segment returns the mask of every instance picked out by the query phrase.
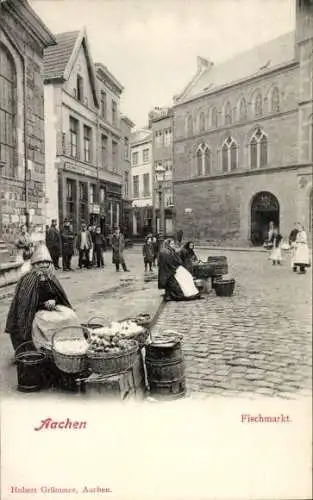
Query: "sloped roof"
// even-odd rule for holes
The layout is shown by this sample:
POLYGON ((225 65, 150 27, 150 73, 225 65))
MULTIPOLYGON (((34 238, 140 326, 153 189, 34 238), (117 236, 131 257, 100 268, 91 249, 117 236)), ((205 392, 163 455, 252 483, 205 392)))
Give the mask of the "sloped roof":
POLYGON ((200 94, 247 78, 259 75, 274 68, 292 61, 295 57, 295 32, 293 31, 282 35, 263 44, 254 47, 248 51, 241 53, 230 59, 222 63, 215 65, 210 65, 202 68, 202 74, 196 75, 190 83, 186 86, 184 91, 180 95, 176 97, 177 101, 186 100, 200 94))
POLYGON ((131 133, 131 144, 141 143, 148 142, 152 140, 152 131, 149 129, 139 129, 131 133))
POLYGON ((56 34, 55 37, 57 45, 49 47, 44 50, 44 80, 64 79, 65 70, 73 52, 77 39, 81 31, 73 31, 71 32, 67 32, 56 34))

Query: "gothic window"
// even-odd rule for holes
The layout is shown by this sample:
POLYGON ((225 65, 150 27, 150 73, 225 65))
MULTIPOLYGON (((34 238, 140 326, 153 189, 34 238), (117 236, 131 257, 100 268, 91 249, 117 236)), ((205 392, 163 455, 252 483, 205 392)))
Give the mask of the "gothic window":
POLYGON ((245 98, 242 98, 240 102, 239 113, 239 117, 240 121, 245 121, 247 118, 247 104, 245 98))
POLYGON ((274 87, 274 88, 271 95, 271 111, 274 112, 279 112, 280 110, 280 98, 279 91, 277 87, 274 87))
POLYGON ((227 172, 231 170, 236 170, 238 166, 238 147, 236 142, 232 137, 228 137, 224 142, 222 148, 222 170, 223 172, 227 172))
POLYGON ((199 118, 199 132, 201 133, 205 131, 205 116, 204 112, 201 112, 199 118))
POLYGON ((14 62, 5 48, 0 44, 0 160, 5 163, 4 171, 4 175, 14 177, 15 170, 14 166, 15 160, 15 156, 14 152, 16 147, 16 98, 16 76, 14 62))
POLYGON ((192 136, 193 134, 193 119, 191 115, 188 115, 187 120, 187 134, 188 136, 192 136))
POLYGON ((256 95, 255 100, 255 116, 257 117, 262 115, 262 96, 260 92, 259 91, 256 95))
POLYGON ((197 176, 201 176, 210 175, 211 173, 211 151, 207 144, 200 144, 196 152, 196 160, 197 176))
POLYGON ((264 133, 259 127, 254 133, 250 140, 250 166, 252 169, 262 167, 268 164, 268 139, 265 133, 264 133))
POLYGON ((212 126, 213 128, 217 128, 218 126, 218 114, 217 109, 215 106, 212 110, 212 126))
POLYGON ((224 118, 224 125, 226 126, 230 126, 232 123, 232 111, 231 106, 229 102, 228 101, 225 107, 224 118))

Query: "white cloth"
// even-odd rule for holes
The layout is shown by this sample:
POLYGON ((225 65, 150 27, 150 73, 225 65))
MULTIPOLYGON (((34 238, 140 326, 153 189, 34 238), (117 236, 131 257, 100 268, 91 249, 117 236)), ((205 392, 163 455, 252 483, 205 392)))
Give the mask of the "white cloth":
POLYGON ((279 247, 275 247, 277 248, 273 248, 270 255, 270 259, 273 261, 281 261, 282 259, 281 248, 279 247))
POLYGON ((75 312, 71 309, 65 306, 57 305, 55 311, 40 310, 36 313, 32 326, 32 337, 35 347, 44 346, 48 349, 51 349, 51 343, 53 334, 63 328, 69 326, 80 326, 80 322, 75 312))
POLYGON ((182 266, 179 266, 176 271, 175 274, 175 278, 179 285, 185 297, 190 297, 198 294, 199 292, 194 283, 192 275, 182 266))
POLYGON ((87 248, 87 232, 85 231, 83 232, 81 232, 81 243, 80 247, 82 251, 84 249, 87 248))
POLYGON ((295 245, 295 249, 293 257, 293 265, 308 265, 310 264, 310 260, 309 249, 307 243, 307 236, 305 232, 306 231, 299 231, 296 238, 295 245))

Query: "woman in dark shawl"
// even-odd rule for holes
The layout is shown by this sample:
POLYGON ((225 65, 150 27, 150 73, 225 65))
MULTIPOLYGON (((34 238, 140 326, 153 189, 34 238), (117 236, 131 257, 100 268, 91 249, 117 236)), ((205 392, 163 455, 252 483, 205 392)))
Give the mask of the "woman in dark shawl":
POLYGON ((158 267, 158 289, 165 289, 165 300, 188 300, 199 299, 200 295, 198 290, 195 286, 191 274, 183 267, 183 263, 177 252, 175 250, 175 245, 174 240, 166 239, 159 254, 158 267))
POLYGON ((37 312, 42 309, 50 310, 54 310, 55 305, 62 305, 72 309, 71 305, 62 286, 54 274, 52 260, 46 247, 43 243, 35 251, 31 259, 32 269, 20 279, 16 287, 15 294, 12 300, 6 323, 5 332, 9 334, 15 351, 23 343, 32 339, 32 329, 33 321, 37 312))
POLYGON ((194 243, 191 241, 186 242, 179 252, 179 255, 182 261, 185 268, 192 274, 194 264, 198 263, 198 259, 194 251, 194 243))

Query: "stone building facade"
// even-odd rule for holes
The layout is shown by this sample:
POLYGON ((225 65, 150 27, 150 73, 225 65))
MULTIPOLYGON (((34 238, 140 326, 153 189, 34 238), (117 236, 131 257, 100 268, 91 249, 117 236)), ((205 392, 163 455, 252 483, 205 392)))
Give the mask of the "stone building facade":
POLYGON ((269 222, 275 222, 284 236, 288 235, 296 220, 302 221, 308 231, 312 232, 312 131, 313 17, 313 4, 311 0, 296 0, 296 31, 281 36, 221 64, 216 66, 210 61, 198 58, 198 72, 182 93, 175 98, 174 113, 174 194, 176 213, 176 223, 183 228, 185 237, 215 243, 226 242, 233 245, 262 244, 266 236, 269 222))
POLYGON ((43 60, 43 51, 45 47, 55 44, 55 39, 25 0, 5 0, 0 3, 0 161, 0 239, 10 243, 16 238, 21 224, 27 223, 30 232, 44 234, 45 214, 45 156, 44 111, 43 60))
POLYGON ((173 112, 171 108, 154 108, 149 114, 149 121, 152 133, 153 178, 153 229, 155 233, 159 232, 160 222, 160 217, 158 188, 155 174, 155 170, 160 164, 165 170, 163 186, 164 206, 164 229, 166 237, 174 235, 174 205, 172 177, 173 163, 173 112))
POLYGON ((133 235, 132 216, 132 182, 131 159, 130 145, 132 129, 136 126, 127 116, 123 115, 121 117, 121 132, 122 136, 121 159, 122 190, 122 212, 120 224, 126 237, 133 235))
POLYGON ((45 68, 45 99, 47 111, 45 128, 47 147, 47 223, 55 217, 61 226, 65 218, 70 218, 75 232, 79 230, 82 222, 100 225, 102 234, 109 237, 114 226, 120 223, 122 199, 122 166, 121 153, 123 148, 119 102, 123 87, 104 65, 100 63, 93 64, 86 30, 56 34, 57 46, 46 49, 44 58, 45 68))

